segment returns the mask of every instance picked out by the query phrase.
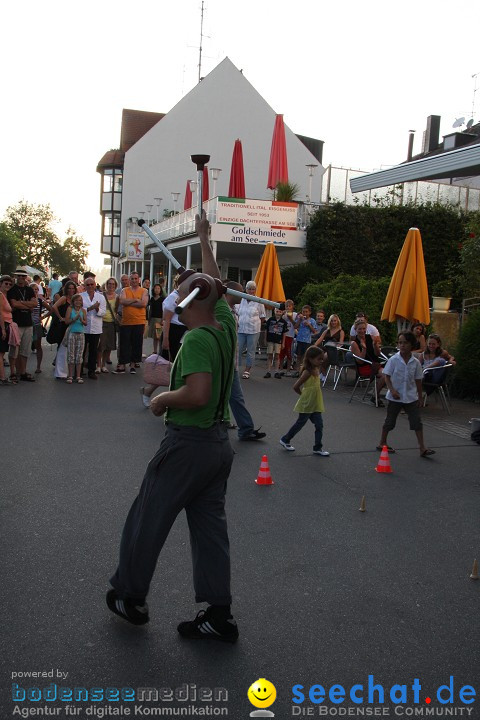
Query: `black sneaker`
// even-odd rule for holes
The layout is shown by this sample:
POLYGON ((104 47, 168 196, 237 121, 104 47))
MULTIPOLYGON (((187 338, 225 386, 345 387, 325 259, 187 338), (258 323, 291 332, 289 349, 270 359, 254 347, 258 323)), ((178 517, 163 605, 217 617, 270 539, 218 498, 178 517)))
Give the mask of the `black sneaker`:
POLYGON ((205 610, 200 610, 194 620, 182 622, 178 625, 177 630, 182 637, 193 639, 201 639, 210 638, 225 642, 234 643, 237 641, 239 635, 236 622, 231 615, 228 619, 222 619, 217 616, 210 606, 205 610))
POLYGON ((277 371, 274 375, 274 378, 278 379, 282 379, 282 373, 278 372, 277 371))
POLYGON ((261 432, 259 427, 259 429, 253 430, 251 434, 250 435, 239 438, 240 441, 254 441, 262 439, 267 436, 265 432, 261 432))
POLYGON ((147 603, 142 604, 137 601, 126 599, 121 599, 115 589, 110 589, 106 595, 106 602, 109 609, 113 612, 134 625, 143 625, 149 622, 149 616, 147 603))
POLYGON ((264 376, 265 379, 271 378, 271 373, 267 371, 265 375, 264 376))

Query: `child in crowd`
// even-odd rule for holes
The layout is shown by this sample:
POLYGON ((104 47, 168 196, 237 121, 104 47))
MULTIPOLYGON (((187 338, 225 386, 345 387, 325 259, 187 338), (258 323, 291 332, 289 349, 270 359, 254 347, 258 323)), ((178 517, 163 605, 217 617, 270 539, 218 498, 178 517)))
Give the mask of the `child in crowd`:
POLYGON ((323 398, 320 383, 320 368, 323 361, 323 351, 315 346, 311 346, 306 351, 300 376, 293 388, 300 396, 293 410, 299 413, 298 419, 285 435, 280 439, 280 443, 288 452, 296 449, 290 444, 291 440, 309 420, 315 425, 315 439, 313 453, 325 457, 329 456, 329 452, 322 449, 323 421, 322 414, 324 410, 323 398))
POLYGON ((267 345, 267 371, 263 378, 271 378, 271 372, 275 355, 278 365, 278 370, 273 377, 281 379, 282 375, 280 373, 281 366, 280 361, 280 354, 284 344, 284 340, 288 327, 287 322, 282 318, 283 311, 276 308, 273 315, 266 321, 267 345))
MULTIPOLYGON (((412 351, 416 341, 415 335, 409 331, 398 334, 398 346, 400 350, 388 360, 383 370, 383 374, 388 390, 386 397, 388 401, 387 415, 383 426, 381 438, 376 450, 382 450, 383 446, 387 444, 388 433, 395 428, 397 417, 403 407, 408 416, 410 429, 415 431, 419 445, 421 458, 433 455, 435 451, 425 446, 419 408, 422 406, 422 384, 423 372, 418 359, 413 356, 412 351)), ((390 453, 396 452, 391 447, 387 446, 390 453)))
POLYGON ((302 306, 302 312, 297 315, 295 326, 297 330, 297 344, 296 349, 297 359, 296 361, 297 367, 301 367, 307 348, 311 345, 312 335, 317 329, 317 323, 311 316, 312 308, 308 305, 302 306))
POLYGON ((72 304, 68 307, 65 318, 65 322, 70 328, 67 343, 67 352, 68 374, 66 382, 69 384, 73 384, 74 370, 77 383, 82 384, 81 372, 85 340, 85 327, 87 324, 87 318, 85 309, 83 309, 83 300, 81 294, 75 294, 72 299, 72 304))
POLYGON ((282 367, 286 358, 287 361, 287 371, 292 370, 293 366, 292 350, 295 333, 295 325, 297 314, 294 310, 294 302, 288 298, 285 303, 285 311, 283 318, 287 324, 287 332, 283 335, 284 343, 281 350, 279 360, 279 367, 282 367))

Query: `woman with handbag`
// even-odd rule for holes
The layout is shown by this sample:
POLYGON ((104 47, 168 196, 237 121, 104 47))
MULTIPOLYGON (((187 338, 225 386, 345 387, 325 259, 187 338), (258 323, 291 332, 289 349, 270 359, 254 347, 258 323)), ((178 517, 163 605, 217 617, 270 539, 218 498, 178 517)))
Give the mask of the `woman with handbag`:
POLYGON ((97 364, 96 373, 108 373, 107 364, 111 364, 110 356, 111 352, 117 349, 116 337, 119 326, 116 318, 119 301, 119 297, 116 292, 117 282, 115 278, 111 277, 107 281, 105 285, 106 290, 103 293, 106 303, 106 312, 103 318, 102 329, 97 356, 97 364))
POLYGON ((37 367, 34 374, 38 374, 42 372, 41 367, 43 357, 42 340, 44 336, 44 328, 42 324, 43 313, 44 307, 48 312, 46 318, 53 310, 53 306, 43 297, 45 296, 39 294, 38 285, 35 283, 31 283, 30 287, 34 290, 37 301, 37 307, 33 308, 32 313, 33 330, 32 343, 32 350, 35 350, 36 354, 37 367))
POLYGON ((72 299, 77 291, 77 286, 72 280, 68 280, 64 285, 61 296, 53 306, 52 319, 51 326, 47 335, 47 342, 53 344, 57 343, 57 352, 55 360, 55 367, 54 374, 57 379, 64 379, 68 376, 66 347, 61 344, 67 328, 65 321, 66 312, 72 303, 72 299))

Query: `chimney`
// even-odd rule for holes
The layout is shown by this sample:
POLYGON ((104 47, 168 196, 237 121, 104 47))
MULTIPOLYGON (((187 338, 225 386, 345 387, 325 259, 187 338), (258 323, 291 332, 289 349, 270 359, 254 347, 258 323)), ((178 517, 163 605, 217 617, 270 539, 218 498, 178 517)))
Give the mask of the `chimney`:
POLYGON ((410 129, 409 134, 409 138, 407 156, 407 162, 411 161, 413 154, 413 147, 415 131, 410 129))
POLYGON ((438 148, 439 144, 440 124, 441 117, 437 115, 432 115, 427 118, 427 126, 423 138, 423 144, 422 153, 426 154, 438 148))

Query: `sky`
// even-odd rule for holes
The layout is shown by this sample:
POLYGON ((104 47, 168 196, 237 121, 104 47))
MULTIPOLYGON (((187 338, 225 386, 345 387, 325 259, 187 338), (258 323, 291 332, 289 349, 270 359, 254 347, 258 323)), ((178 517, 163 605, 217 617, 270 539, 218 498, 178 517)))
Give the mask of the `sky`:
MULTIPOLYGON (((323 163, 369 171, 405 161, 409 130, 416 130, 414 152, 419 152, 428 114, 442 116, 441 134, 449 133, 456 118, 470 119, 475 97, 474 120, 480 120, 480 3, 462 7, 443 0, 407 0, 397 3, 374 0, 331 2, 320 0, 242 0, 204 0, 202 77, 228 56, 275 111, 295 133, 318 138, 325 142, 323 163)), ((119 146, 122 108, 167 112, 198 82, 201 0, 134 0, 86 0, 75 4, 66 0, 18 0, 0 6, 1 109, 0 114, 1 167, 0 178, 0 219, 8 206, 23 199, 33 203, 49 203, 59 220, 57 229, 61 237, 69 224, 90 244, 89 266, 96 269, 104 264, 100 250, 100 179, 95 166, 107 150, 119 146)))

